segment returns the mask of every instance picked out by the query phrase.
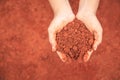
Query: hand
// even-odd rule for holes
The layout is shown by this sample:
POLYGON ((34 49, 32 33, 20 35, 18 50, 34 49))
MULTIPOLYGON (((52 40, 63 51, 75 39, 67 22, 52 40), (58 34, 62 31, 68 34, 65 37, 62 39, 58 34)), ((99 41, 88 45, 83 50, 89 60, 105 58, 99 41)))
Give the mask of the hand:
POLYGON ((103 31, 100 23, 97 18, 95 14, 91 12, 87 12, 87 10, 79 12, 78 12, 76 16, 76 18, 82 21, 86 26, 89 31, 90 29, 91 34, 92 32, 95 38, 95 40, 93 46, 93 50, 89 51, 85 54, 83 58, 84 62, 87 62, 89 59, 94 49, 95 51, 100 43, 101 43, 102 39, 102 31, 103 31))
POLYGON ((52 51, 55 51, 57 52, 58 55, 63 62, 66 62, 68 60, 65 54, 62 53, 58 51, 56 51, 56 48, 57 43, 56 42, 56 33, 62 30, 65 25, 74 20, 75 17, 73 13, 71 13, 63 12, 55 16, 51 23, 50 24, 49 28, 48 29, 49 39, 50 43, 52 46, 52 51))

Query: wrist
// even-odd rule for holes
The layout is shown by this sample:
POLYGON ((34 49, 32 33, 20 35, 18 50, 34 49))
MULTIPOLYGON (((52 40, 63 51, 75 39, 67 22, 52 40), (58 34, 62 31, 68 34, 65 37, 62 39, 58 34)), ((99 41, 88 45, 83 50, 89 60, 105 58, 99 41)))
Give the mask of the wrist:
POLYGON ((62 9, 55 12, 54 11, 54 15, 55 17, 60 16, 68 16, 73 15, 75 14, 71 11, 73 10, 68 8, 64 8, 62 9))
POLYGON ((99 3, 100 0, 81 0, 79 4, 80 4, 79 7, 78 11, 86 11, 96 14, 96 13, 99 3))
POLYGON ((89 14, 95 15, 96 13, 93 9, 85 7, 84 7, 78 10, 79 15, 80 14, 90 15, 89 14))
POLYGON ((93 12, 88 10, 82 10, 78 11, 78 12, 76 16, 76 18, 81 19, 79 20, 83 19, 86 19, 93 16, 95 16, 97 15, 93 12))
POLYGON ((64 11, 63 9, 62 11, 61 11, 54 15, 54 18, 58 18, 69 19, 67 20, 71 19, 71 20, 75 18, 75 16, 73 12, 69 10, 64 11))

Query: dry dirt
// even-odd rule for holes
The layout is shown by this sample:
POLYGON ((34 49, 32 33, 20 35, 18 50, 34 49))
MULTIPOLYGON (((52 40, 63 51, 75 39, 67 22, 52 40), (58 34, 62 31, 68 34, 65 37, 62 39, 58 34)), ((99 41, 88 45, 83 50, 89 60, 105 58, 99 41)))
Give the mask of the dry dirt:
POLYGON ((64 27, 61 31, 56 34, 57 47, 57 51, 60 51, 61 53, 66 55, 68 59, 69 57, 71 60, 75 60, 75 61, 77 60, 79 62, 83 62, 83 56, 88 52, 86 51, 90 51, 94 48, 92 48, 94 41, 94 36, 87 28, 84 23, 77 19, 74 19, 73 21, 69 23, 65 26, 64 27))
MULTIPOLYGON (((0 80, 120 80, 120 0, 100 0, 100 5, 97 12, 98 19, 99 19, 102 25, 103 29, 103 39, 102 43, 94 53, 93 53, 91 58, 89 62, 85 63, 80 63, 82 64, 76 63, 66 64, 61 61, 56 53, 52 53, 51 46, 48 40, 48 35, 47 30, 50 23, 53 17, 53 13, 51 8, 47 0, 0 0, 0 80)), ((70 0, 70 2, 72 6, 75 14, 77 10, 78 0, 70 0)))

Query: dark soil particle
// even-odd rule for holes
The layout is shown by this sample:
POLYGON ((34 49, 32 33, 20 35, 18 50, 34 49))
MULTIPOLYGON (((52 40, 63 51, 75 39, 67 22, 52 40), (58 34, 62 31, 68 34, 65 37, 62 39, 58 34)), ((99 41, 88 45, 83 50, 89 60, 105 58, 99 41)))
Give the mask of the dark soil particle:
POLYGON ((76 60, 79 58, 77 57, 82 57, 87 51, 92 49, 92 46, 94 41, 94 37, 93 35, 80 20, 75 19, 75 20, 67 24, 61 31, 57 33, 56 37, 57 45, 57 50, 64 54, 65 54, 71 58, 71 59, 76 60))

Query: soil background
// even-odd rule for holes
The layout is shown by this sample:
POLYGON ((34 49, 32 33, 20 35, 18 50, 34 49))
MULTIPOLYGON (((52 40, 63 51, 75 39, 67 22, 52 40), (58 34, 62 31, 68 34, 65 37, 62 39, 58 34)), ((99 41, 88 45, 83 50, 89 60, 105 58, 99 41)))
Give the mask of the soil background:
MULTIPOLYGON (((100 5, 97 12, 98 19, 99 19, 102 25, 103 29, 103 39, 102 43, 94 53, 93 53, 91 58, 89 62, 80 64, 78 63, 66 64, 61 61, 56 53, 52 53, 51 46, 48 40, 48 35, 47 30, 50 23, 53 17, 53 13, 48 1, 46 0, 0 0, 0 80, 120 80, 120 9, 120 0, 100 0, 100 5)), ((72 6, 75 13, 77 12, 78 2, 78 0, 70 0, 70 2, 72 6)))

